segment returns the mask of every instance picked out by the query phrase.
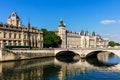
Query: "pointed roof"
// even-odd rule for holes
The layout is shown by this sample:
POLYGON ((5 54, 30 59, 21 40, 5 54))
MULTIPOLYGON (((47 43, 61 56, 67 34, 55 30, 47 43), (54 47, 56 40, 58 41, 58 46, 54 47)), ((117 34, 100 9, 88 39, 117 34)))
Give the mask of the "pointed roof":
POLYGON ((30 28, 30 19, 28 19, 28 28, 30 28))
POLYGON ((62 19, 60 19, 60 22, 59 27, 62 27, 60 26, 65 27, 66 27, 65 24, 64 24, 62 19))
POLYGON ((83 37, 84 33, 84 31, 83 29, 80 33, 80 35, 82 35, 83 37))
POLYGON ((88 31, 86 31, 85 34, 85 36, 88 36, 88 31))
POLYGON ((96 35, 94 31, 92 34, 92 36, 95 36, 96 35))
POLYGON ((14 10, 11 15, 10 13, 10 17, 9 15, 8 19, 20 19, 16 12, 14 10))

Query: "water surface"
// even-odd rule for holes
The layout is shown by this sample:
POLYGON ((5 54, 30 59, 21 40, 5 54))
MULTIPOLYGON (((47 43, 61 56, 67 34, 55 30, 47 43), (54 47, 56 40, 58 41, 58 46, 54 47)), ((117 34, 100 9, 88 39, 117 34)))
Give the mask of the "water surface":
POLYGON ((65 60, 63 59, 56 59, 55 57, 47 58, 36 59, 28 60, 18 61, 6 62, 0 63, 0 76, 1 80, 120 80, 120 58, 113 54, 110 54, 106 55, 101 55, 97 57, 99 58, 82 59, 78 59, 74 61, 70 61, 70 59, 65 60))

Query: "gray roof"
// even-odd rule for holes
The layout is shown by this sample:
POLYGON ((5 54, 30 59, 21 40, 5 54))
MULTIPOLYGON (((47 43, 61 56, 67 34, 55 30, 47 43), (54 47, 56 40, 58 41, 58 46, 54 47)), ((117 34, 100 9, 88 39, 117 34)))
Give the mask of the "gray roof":
POLYGON ((60 19, 60 22, 59 27, 62 27, 60 26, 65 27, 66 27, 64 24, 62 19, 60 19))
POLYGON ((16 19, 20 19, 16 12, 14 10, 12 13, 8 18, 9 19, 14 19, 12 18, 16 19))

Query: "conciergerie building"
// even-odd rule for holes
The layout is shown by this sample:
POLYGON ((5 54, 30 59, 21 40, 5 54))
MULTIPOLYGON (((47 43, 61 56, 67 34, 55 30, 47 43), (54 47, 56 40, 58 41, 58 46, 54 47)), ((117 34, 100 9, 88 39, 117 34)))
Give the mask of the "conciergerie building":
POLYGON ((7 20, 7 23, 6 24, 0 23, 0 48, 3 48, 5 46, 29 46, 34 47, 43 48, 43 32, 35 27, 31 27, 30 25, 30 21, 28 21, 28 25, 27 27, 23 26, 19 16, 18 16, 16 12, 12 12, 12 14, 10 14, 7 20))
POLYGON ((103 47, 107 47, 108 43, 108 40, 103 39, 102 37, 94 32, 90 33, 87 31, 82 30, 81 32, 75 32, 67 30, 65 25, 64 24, 62 19, 61 18, 60 23, 58 27, 58 31, 57 29, 55 32, 59 37, 60 35, 60 37, 62 41, 61 48, 95 48, 100 47, 98 48, 103 47))

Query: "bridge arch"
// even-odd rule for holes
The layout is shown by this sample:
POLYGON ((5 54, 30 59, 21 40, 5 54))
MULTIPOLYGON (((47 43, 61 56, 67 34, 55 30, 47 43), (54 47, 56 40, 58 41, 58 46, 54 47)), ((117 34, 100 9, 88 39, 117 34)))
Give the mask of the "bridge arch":
POLYGON ((120 58, 120 51, 114 50, 91 50, 93 51, 88 51, 86 54, 86 58, 92 58, 90 57, 96 58, 99 53, 104 52, 112 53, 116 55, 120 58))
POLYGON ((95 50, 97 51, 91 51, 87 53, 86 58, 97 58, 97 55, 101 52, 103 51, 95 50))
POLYGON ((73 51, 60 51, 56 53, 56 57, 72 57, 76 55, 80 55, 79 54, 73 51))
POLYGON ((69 63, 70 61, 70 63, 73 62, 71 63, 79 61, 80 57, 80 55, 72 51, 61 51, 56 54, 56 59, 60 61, 69 63))

